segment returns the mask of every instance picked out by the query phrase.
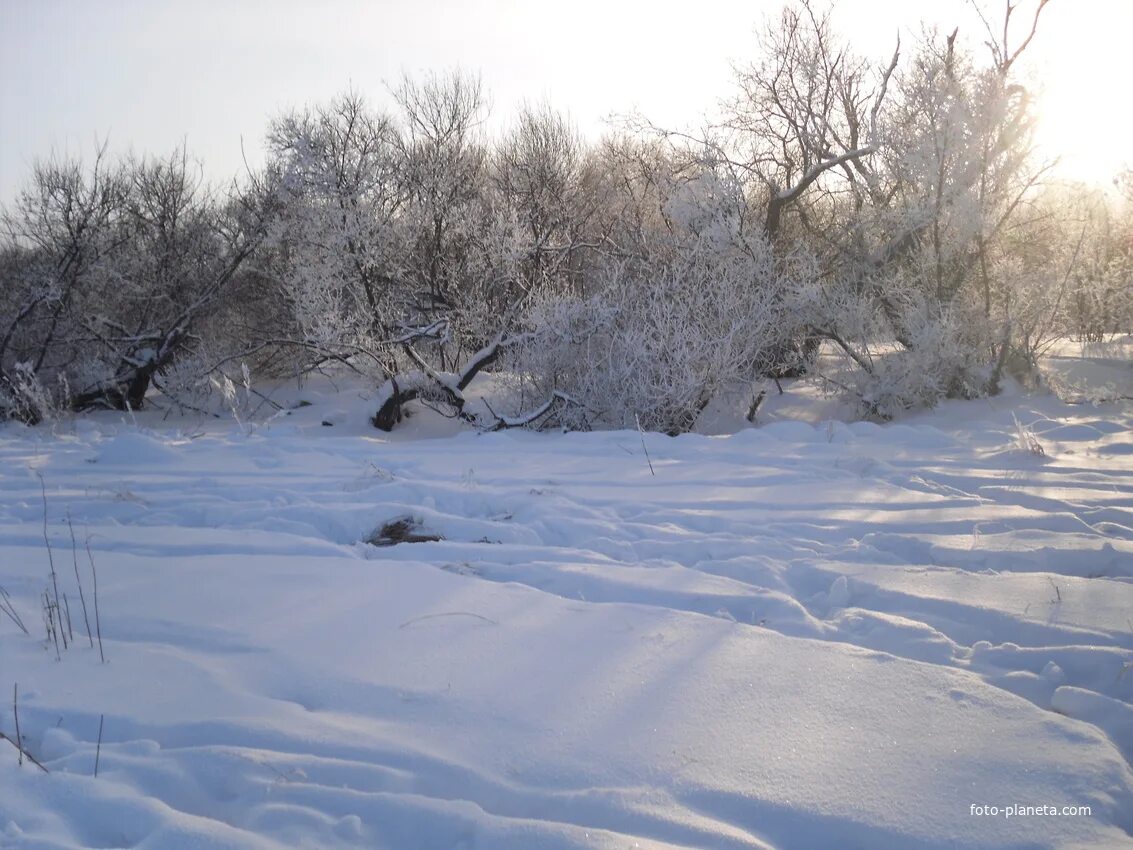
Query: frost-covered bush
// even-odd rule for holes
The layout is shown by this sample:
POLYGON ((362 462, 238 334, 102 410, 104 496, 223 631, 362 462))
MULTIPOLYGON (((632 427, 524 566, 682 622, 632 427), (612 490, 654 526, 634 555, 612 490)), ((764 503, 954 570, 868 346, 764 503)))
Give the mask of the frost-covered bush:
POLYGON ((682 248, 610 264, 600 277, 598 292, 585 298, 561 290, 537 296, 526 317, 533 331, 513 355, 513 364, 538 396, 563 390, 583 405, 563 415, 574 415, 573 425, 600 423, 616 427, 640 426, 674 434, 690 430, 707 404, 725 388, 752 378, 755 366, 766 352, 777 348, 798 329, 786 310, 786 294, 796 282, 775 261, 766 242, 753 241, 745 253, 702 239, 682 248))
POLYGON ((911 345, 907 347, 895 346, 889 351, 874 356, 872 371, 857 371, 852 386, 864 415, 885 419, 892 418, 909 409, 933 406, 945 398, 971 398, 986 394, 989 380, 994 366, 989 361, 978 315, 953 305, 942 311, 927 309, 923 303, 906 306, 903 318, 911 345))
POLYGON ((794 307, 815 335, 829 341, 836 356, 818 364, 818 375, 829 391, 847 396, 857 404, 861 416, 887 420, 914 408, 932 407, 944 398, 970 398, 985 394, 996 367, 990 342, 993 330, 978 308, 958 300, 943 306, 907 281, 885 281, 883 297, 875 290, 862 290, 844 283, 823 286, 813 282, 797 293, 794 307))

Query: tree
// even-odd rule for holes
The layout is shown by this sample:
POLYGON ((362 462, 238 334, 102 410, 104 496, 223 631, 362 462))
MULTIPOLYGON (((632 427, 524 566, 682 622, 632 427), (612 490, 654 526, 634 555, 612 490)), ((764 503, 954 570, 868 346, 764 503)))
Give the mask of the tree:
POLYGON ((983 62, 962 48, 956 31, 945 37, 930 33, 908 65, 891 74, 889 95, 874 114, 878 153, 847 173, 852 202, 852 224, 834 233, 844 233, 833 287, 839 295, 817 305, 812 320, 818 332, 837 343, 853 367, 866 373, 855 381, 857 394, 869 412, 887 417, 905 406, 934 403, 941 396, 972 396, 997 391, 1005 367, 1031 362, 1024 339, 1018 334, 1019 303, 1008 235, 1026 218, 1046 166, 1033 163, 1031 138, 1033 115, 1028 91, 1013 80, 1010 70, 1035 33, 1041 2, 1021 46, 1010 47, 1012 5, 1006 5, 1002 41, 991 41, 990 60, 983 62), (896 340, 896 351, 870 353, 871 341, 896 340), (847 310, 848 298, 860 302, 847 310))
POLYGON ((789 291, 812 273, 806 260, 775 247, 760 229, 744 229, 744 194, 727 172, 672 156, 664 145, 624 139, 608 141, 604 152, 610 183, 603 196, 611 222, 605 231, 606 250, 593 252, 585 293, 561 284, 537 293, 527 317, 528 339, 516 348, 515 367, 538 397, 560 391, 579 403, 560 412, 560 420, 577 427, 598 423, 655 429, 675 434, 690 430, 709 403, 723 391, 745 383, 755 369, 772 370, 778 365, 768 361, 798 329, 788 311, 789 291))
POLYGON ((127 167, 130 183, 121 217, 125 236, 106 275, 82 293, 83 297, 76 305, 77 321, 89 336, 82 342, 95 345, 94 357, 102 373, 77 388, 72 404, 75 408, 106 406, 117 409, 140 409, 155 378, 199 344, 198 325, 221 304, 226 290, 261 238, 259 222, 240 216, 239 201, 218 199, 203 183, 199 169, 191 164, 184 148, 163 159, 130 160, 127 167))
POLYGON ((526 243, 521 274, 526 287, 536 286, 544 280, 571 276, 579 271, 579 255, 587 241, 585 230, 594 211, 594 199, 584 186, 584 147, 578 133, 565 117, 546 106, 535 108, 526 106, 521 109, 514 127, 494 149, 492 181, 505 215, 513 217, 526 243))
POLYGON ((486 115, 487 102, 480 78, 457 71, 442 75, 430 74, 417 81, 406 75, 392 93, 401 111, 402 127, 398 137, 402 165, 408 175, 409 197, 406 213, 412 247, 406 271, 417 288, 415 305, 422 318, 431 318, 452 304, 470 276, 465 266, 474 237, 475 221, 483 191, 487 155, 478 138, 480 126, 486 115))
POLYGON ((82 365, 81 353, 72 342, 78 331, 73 310, 76 301, 104 272, 109 259, 127 238, 119 220, 129 185, 122 167, 110 162, 101 148, 88 172, 78 162, 53 159, 36 163, 29 186, 21 192, 12 210, 5 210, 2 219, 5 261, 4 316, 10 316, 0 338, 0 400, 4 415, 35 423, 50 413, 70 391, 64 387, 68 370, 82 365))
POLYGON ((240 217, 234 203, 221 202, 206 188, 182 148, 165 159, 134 159, 111 163, 100 149, 89 171, 78 162, 47 161, 36 166, 31 184, 3 219, 5 250, 10 259, 8 296, 16 306, 0 341, 0 378, 5 414, 36 422, 56 408, 140 409, 155 378, 198 344, 195 328, 219 303, 233 276, 252 252, 259 236, 254 223, 240 217))
POLYGON ((760 40, 760 60, 736 71, 737 93, 727 104, 723 128, 728 159, 755 180, 765 202, 764 231, 771 241, 781 238, 784 214, 794 208, 805 222, 808 214, 802 202, 809 191, 831 178, 845 176, 852 179, 855 170, 866 175, 862 163, 877 150, 876 117, 886 95, 889 80, 898 60, 898 52, 870 89, 868 64, 857 58, 833 34, 828 13, 820 14, 809 0, 785 6, 778 20, 767 27, 760 40))
POLYGON ((306 363, 317 363, 328 357, 341 360, 361 357, 384 378, 396 367, 385 344, 406 312, 413 293, 406 277, 406 233, 398 217, 409 198, 410 184, 405 172, 393 118, 372 111, 361 96, 350 92, 320 107, 287 114, 273 121, 268 134, 269 165, 263 202, 268 210, 271 265, 294 323, 297 339, 276 342, 296 345, 307 353, 306 363))

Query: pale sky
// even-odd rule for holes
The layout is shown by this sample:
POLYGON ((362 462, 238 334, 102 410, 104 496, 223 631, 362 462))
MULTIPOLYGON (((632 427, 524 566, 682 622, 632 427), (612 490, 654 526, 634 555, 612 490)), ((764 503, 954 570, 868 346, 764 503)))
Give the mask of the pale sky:
MULTIPOLYGON (((352 86, 379 106, 389 102, 385 86, 403 73, 459 67, 480 72, 493 100, 493 125, 504 126, 520 102, 544 100, 568 112, 587 135, 598 136, 605 116, 637 109, 663 125, 695 125, 730 88, 732 63, 753 57, 757 24, 782 6, 780 0, 580 0, 559 4, 513 0, 322 0, 0 0, 0 202, 10 202, 36 159, 53 151, 90 157, 97 140, 108 139, 113 151, 166 153, 184 138, 212 180, 225 180, 242 169, 241 138, 251 164, 260 162, 263 135, 270 117, 287 108, 326 100, 352 86)), ((1133 112, 1129 90, 1133 0, 1052 0, 1043 17, 1029 65, 1044 81, 1045 146, 1064 152, 1063 174, 1077 179, 1102 180, 1133 160, 1133 112)), ((835 7, 835 24, 861 54, 887 59, 899 28, 908 46, 922 19, 981 37, 967 0, 840 0, 835 7)), ((984 0, 997 13, 1001 2, 984 0)))

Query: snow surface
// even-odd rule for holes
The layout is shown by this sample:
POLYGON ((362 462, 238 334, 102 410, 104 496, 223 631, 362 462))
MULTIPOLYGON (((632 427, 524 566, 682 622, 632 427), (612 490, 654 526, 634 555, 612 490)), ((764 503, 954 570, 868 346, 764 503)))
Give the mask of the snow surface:
POLYGON ((17 762, 15 748, 0 740, 0 847, 491 848, 1133 847, 1133 404, 1067 405, 1042 395, 953 404, 895 425, 791 422, 769 396, 766 424, 727 435, 473 433, 424 412, 390 436, 368 427, 374 399, 311 387, 291 394, 313 403, 261 426, 102 416, 50 428, 0 427, 0 580, 33 636, 0 618, 0 732, 16 737, 9 695, 17 682, 24 745, 51 773, 17 762), (59 660, 43 641, 39 598, 50 582, 39 475, 46 484, 49 539, 77 641, 59 660), (88 538, 97 567, 104 664, 81 626, 67 517, 73 522, 88 607, 93 593, 83 543, 88 538), (378 547, 361 542, 389 520, 407 515, 443 541, 378 547), (1090 806, 1089 815, 973 816, 971 805, 1090 806), (1030 429, 1046 454, 1021 449, 1013 416, 1030 429))

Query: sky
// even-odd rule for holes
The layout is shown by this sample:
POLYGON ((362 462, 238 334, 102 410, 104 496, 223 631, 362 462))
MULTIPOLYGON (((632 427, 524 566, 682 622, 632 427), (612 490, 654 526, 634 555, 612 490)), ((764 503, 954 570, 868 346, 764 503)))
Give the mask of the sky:
MULTIPOLYGON (((664 126, 695 126, 730 89, 733 65, 754 58, 758 24, 781 8, 781 0, 577 0, 561 4, 513 0, 117 0, 0 0, 0 203, 10 203, 36 160, 54 153, 89 158, 101 140, 114 151, 167 153, 184 140, 211 180, 226 180, 262 158, 262 139, 270 118, 286 109, 327 100, 353 86, 378 107, 389 103, 387 87, 403 74, 458 67, 480 73, 493 100, 491 128, 503 128, 521 103, 545 100, 568 113, 586 135, 598 136, 608 116, 637 110, 664 126)), ((1061 175, 1101 183, 1133 159, 1133 111, 1128 106, 1129 33, 1133 32, 1133 0, 1051 0, 1024 70, 1040 79, 1044 88, 1041 138, 1045 151, 1062 154, 1061 175)), ((887 59, 900 30, 907 46, 924 21, 980 39, 982 33, 967 0, 837 0, 834 10, 835 25, 861 55, 887 59)), ((997 13, 1003 6, 996 0, 984 0, 997 13)))

